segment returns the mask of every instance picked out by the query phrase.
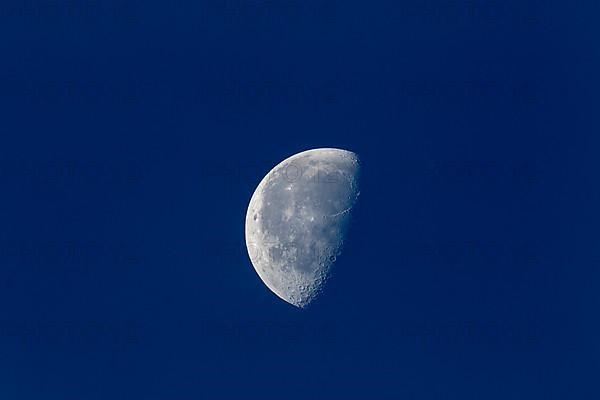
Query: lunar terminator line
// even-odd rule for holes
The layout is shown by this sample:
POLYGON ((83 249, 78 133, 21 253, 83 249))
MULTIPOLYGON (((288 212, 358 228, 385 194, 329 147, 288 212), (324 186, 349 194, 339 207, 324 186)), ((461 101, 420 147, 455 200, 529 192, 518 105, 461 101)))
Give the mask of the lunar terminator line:
POLYGON ((321 148, 301 152, 286 159, 271 170, 258 185, 250 201, 245 220, 245 232, 247 249, 254 268, 267 287, 283 300, 297 307, 304 308, 318 296, 330 275, 331 269, 341 251, 350 220, 351 211, 359 195, 360 166, 358 156, 353 152, 332 148, 321 148))

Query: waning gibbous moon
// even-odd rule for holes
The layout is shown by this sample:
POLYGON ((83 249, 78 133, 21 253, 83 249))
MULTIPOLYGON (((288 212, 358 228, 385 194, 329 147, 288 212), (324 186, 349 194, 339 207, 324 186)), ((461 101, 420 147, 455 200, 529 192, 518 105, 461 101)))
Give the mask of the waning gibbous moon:
POLYGON ((286 159, 273 168, 260 182, 250 201, 245 220, 245 234, 247 250, 254 268, 266 286, 279 297, 292 305, 303 308, 310 304, 321 292, 330 275, 330 270, 342 248, 350 220, 350 213, 359 195, 360 166, 358 156, 353 152, 332 148, 321 148, 301 152, 286 159))

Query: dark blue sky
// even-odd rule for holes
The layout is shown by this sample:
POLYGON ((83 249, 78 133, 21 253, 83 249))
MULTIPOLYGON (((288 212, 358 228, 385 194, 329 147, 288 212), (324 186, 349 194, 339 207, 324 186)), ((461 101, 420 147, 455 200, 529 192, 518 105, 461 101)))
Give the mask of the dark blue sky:
POLYGON ((600 52, 598 48, 598 2, 397 1, 372 4, 353 1, 296 1, 52 2, 0 2, 0 299, 0 397, 4 399, 231 399, 235 398, 522 399, 598 398, 599 273, 598 99, 600 52), (349 239, 324 296, 307 310, 299 310, 278 299, 260 282, 244 250, 244 215, 255 186, 271 167, 294 153, 316 147, 338 147, 359 153, 363 164, 362 189, 349 239))

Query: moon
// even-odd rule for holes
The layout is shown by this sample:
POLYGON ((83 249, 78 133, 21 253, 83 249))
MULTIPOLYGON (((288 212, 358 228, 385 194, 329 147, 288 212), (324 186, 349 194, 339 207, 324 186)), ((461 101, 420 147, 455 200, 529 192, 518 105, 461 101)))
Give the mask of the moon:
POLYGON ((351 212, 359 196, 360 163, 357 155, 349 151, 333 148, 320 148, 301 152, 286 159, 273 168, 261 181, 251 197, 245 220, 245 233, 246 245, 250 259, 257 273, 266 286, 281 299, 299 308, 306 308, 323 290, 323 286, 329 278, 332 267, 341 252, 350 222, 351 212))

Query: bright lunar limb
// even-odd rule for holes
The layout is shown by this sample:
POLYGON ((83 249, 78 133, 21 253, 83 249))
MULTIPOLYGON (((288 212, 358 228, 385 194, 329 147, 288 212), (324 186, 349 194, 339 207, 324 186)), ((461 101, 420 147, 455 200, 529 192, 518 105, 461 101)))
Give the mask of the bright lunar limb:
POLYGON ((321 148, 302 152, 287 158, 270 171, 259 184, 250 200, 245 223, 246 246, 253 266, 265 285, 279 297, 292 305, 303 308, 310 304, 321 291, 333 265, 341 251, 350 219, 350 213, 359 195, 360 166, 358 156, 353 152, 332 148, 321 148))

